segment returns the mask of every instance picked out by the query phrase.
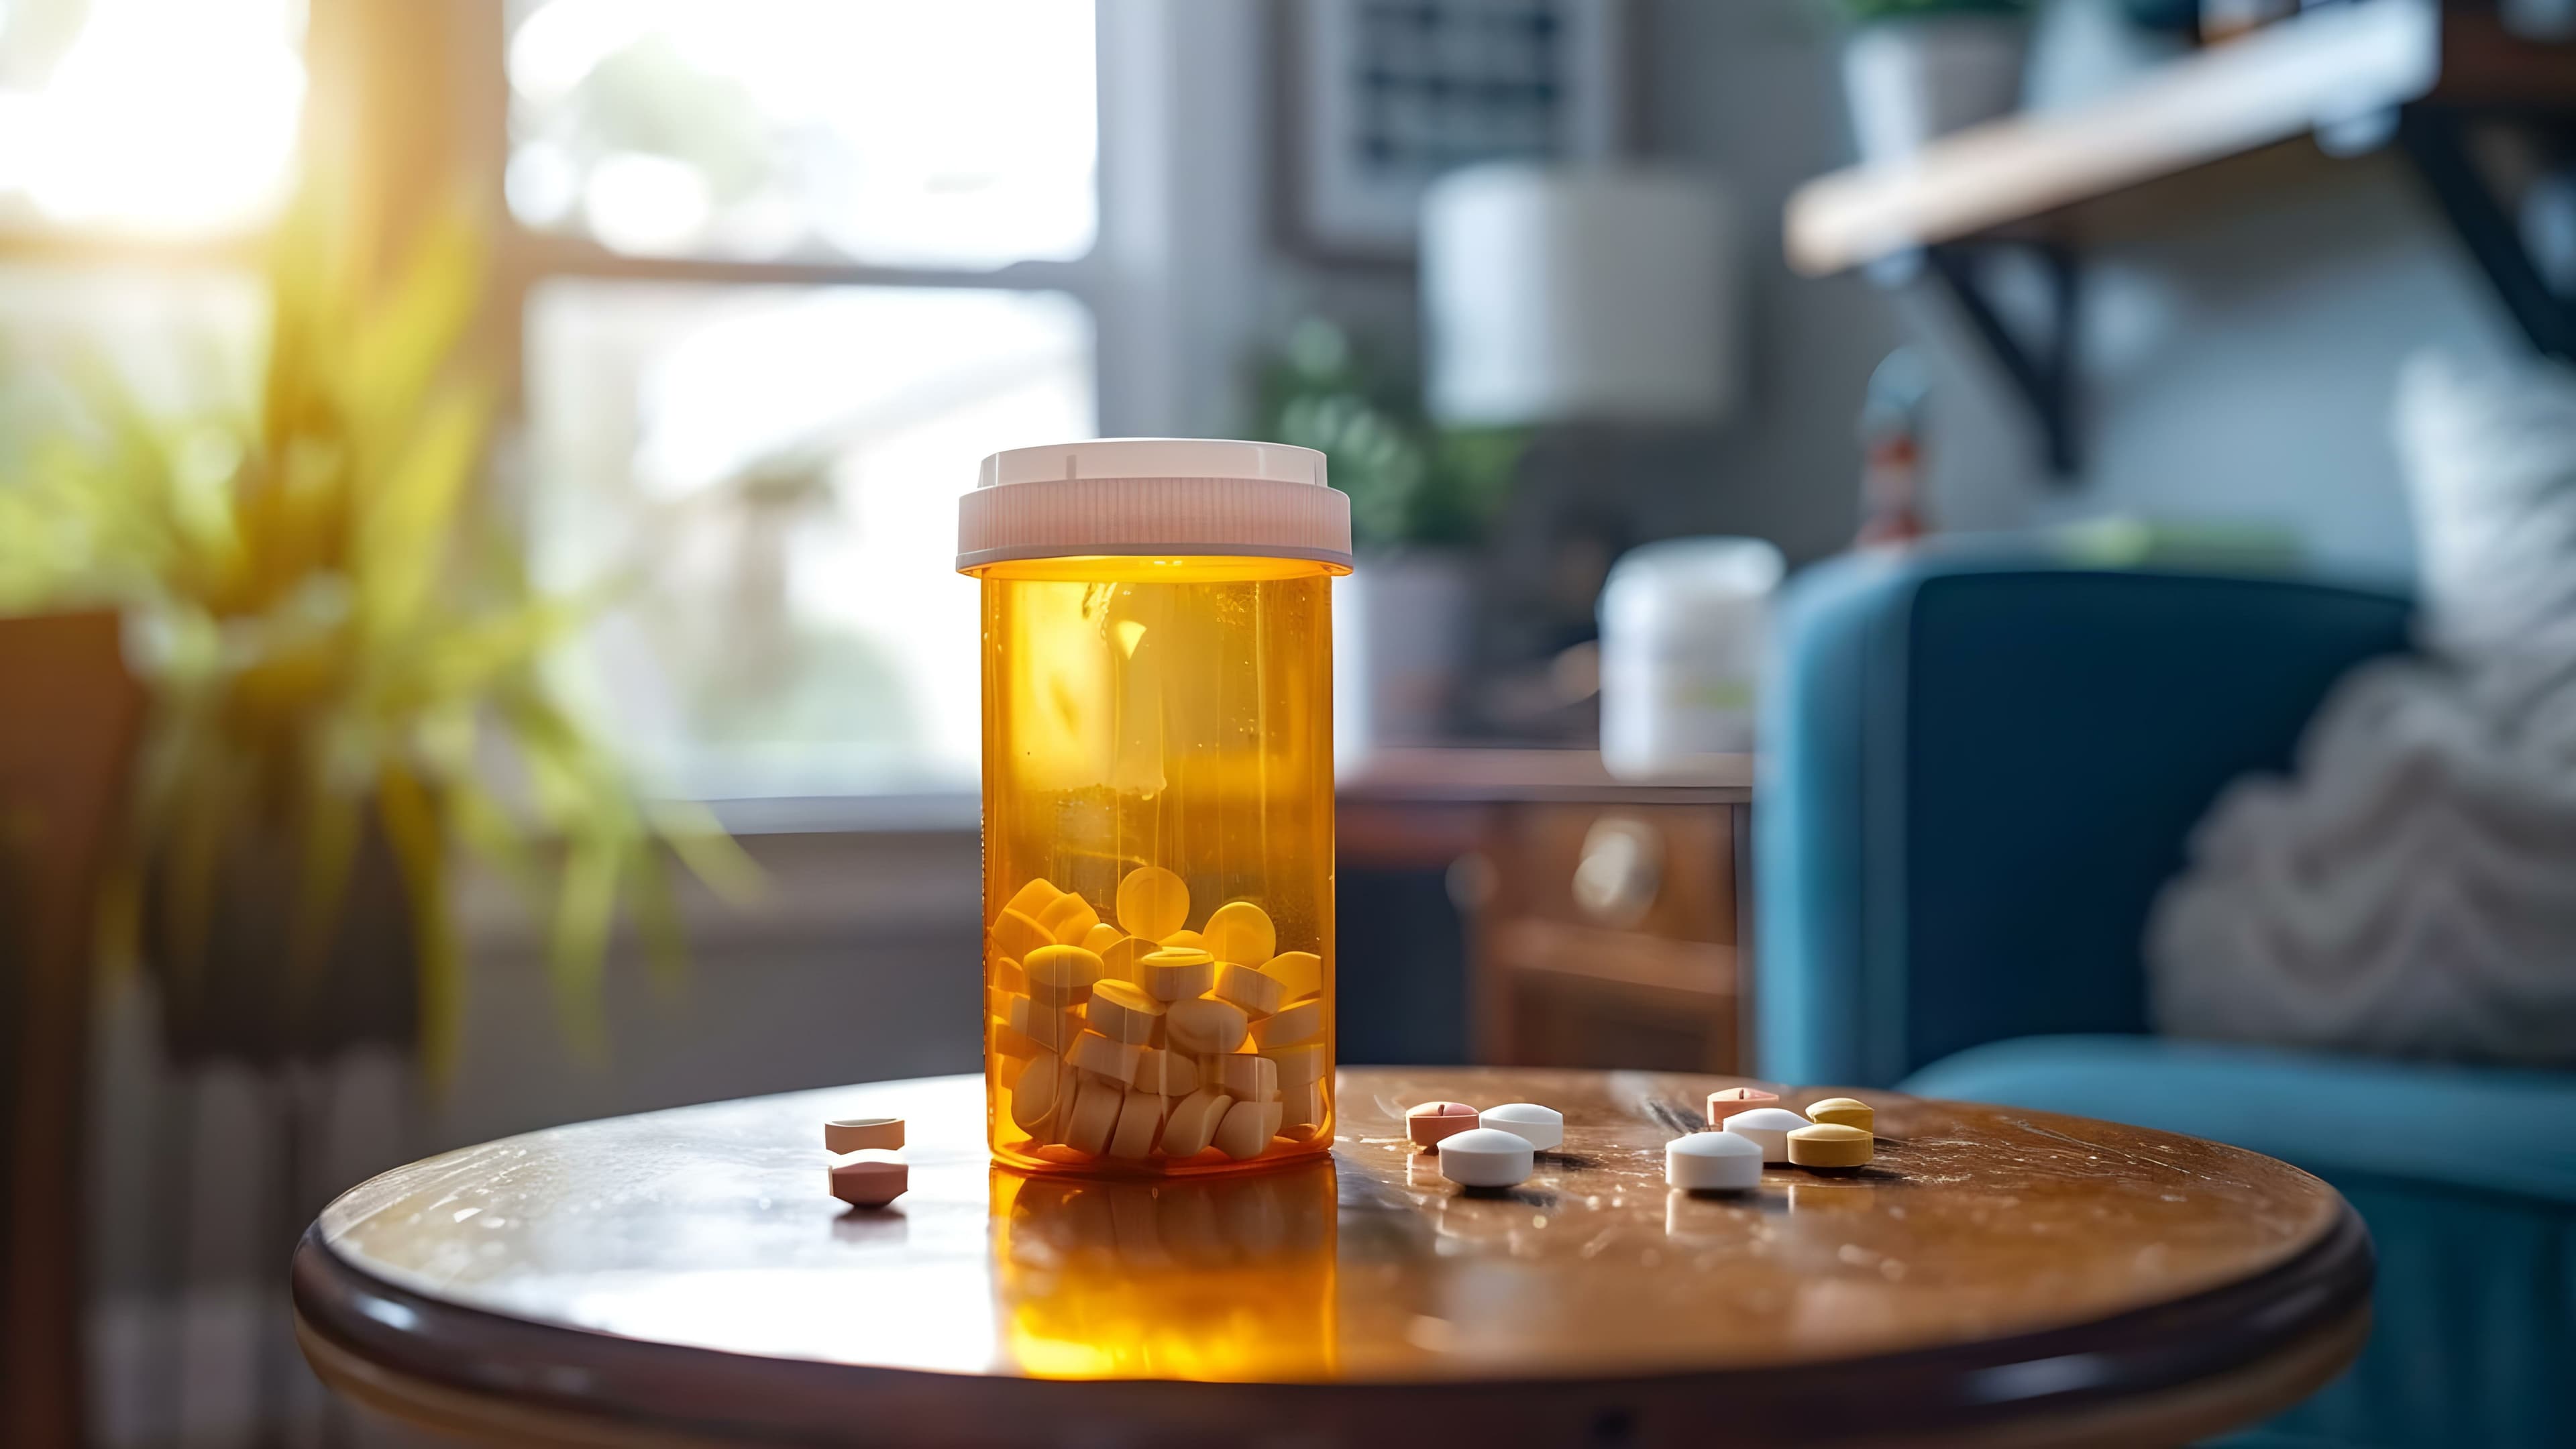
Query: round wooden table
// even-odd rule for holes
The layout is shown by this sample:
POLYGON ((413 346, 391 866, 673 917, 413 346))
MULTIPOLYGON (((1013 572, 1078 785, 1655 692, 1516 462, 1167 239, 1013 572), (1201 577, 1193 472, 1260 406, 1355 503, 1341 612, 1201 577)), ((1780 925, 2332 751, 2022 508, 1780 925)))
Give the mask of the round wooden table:
POLYGON ((2277 1161, 2204 1141, 2052 1114, 1873 1094, 1881 1139, 1876 1165, 1844 1177, 1773 1167, 1752 1195, 1707 1198, 1666 1190, 1663 1143, 1699 1125, 1704 1095, 1729 1079, 1641 1073, 1387 1069, 1343 1071, 1334 1158, 1275 1171, 1164 1184, 1016 1176, 986 1164, 978 1077, 893 1082, 702 1106, 558 1128, 439 1156, 375 1178, 331 1204, 296 1253, 292 1287, 303 1349, 326 1382, 393 1415, 474 1437, 557 1443, 854 1441, 935 1444, 1398 1444, 2181 1443, 2266 1416, 2300 1399, 2347 1364, 2365 1337, 2372 1254, 2363 1227, 2331 1187, 2277 1161), (1566 1112, 1565 1142, 1522 1188, 1488 1196, 1455 1189, 1401 1135, 1406 1103, 1542 1101, 1566 1112), (912 1191, 886 1210, 849 1210, 827 1195, 822 1121, 871 1114, 909 1118, 912 1191))

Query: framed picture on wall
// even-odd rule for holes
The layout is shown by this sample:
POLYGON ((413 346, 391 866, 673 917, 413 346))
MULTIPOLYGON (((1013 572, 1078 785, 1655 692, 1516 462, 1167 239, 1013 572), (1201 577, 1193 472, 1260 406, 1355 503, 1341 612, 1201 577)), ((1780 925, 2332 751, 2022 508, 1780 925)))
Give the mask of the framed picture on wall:
POLYGON ((1495 160, 1597 160, 1616 155, 1625 141, 1626 4, 1624 0, 1287 0, 1295 58, 1284 98, 1283 130, 1290 144, 1288 231, 1302 249, 1329 256, 1399 259, 1411 254, 1421 193, 1432 177, 1457 167, 1495 160))

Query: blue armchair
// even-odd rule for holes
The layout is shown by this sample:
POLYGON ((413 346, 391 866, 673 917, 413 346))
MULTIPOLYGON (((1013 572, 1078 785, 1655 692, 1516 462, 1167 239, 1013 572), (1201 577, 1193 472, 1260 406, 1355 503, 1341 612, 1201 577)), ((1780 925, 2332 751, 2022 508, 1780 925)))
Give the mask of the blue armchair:
POLYGON ((2286 769, 2301 729, 2335 679, 2358 661, 2408 647, 2409 603, 2386 592, 2288 579, 2084 568, 2028 557, 1940 551, 1838 560, 1807 572, 1785 597, 1755 806, 1760 1070, 1782 1080, 1845 1083, 2065 1111, 2225 1140, 2296 1163, 2336 1184, 2370 1224, 2380 1260, 2373 1339, 2353 1371, 2242 1444, 2576 1445, 2576 1136, 2576 1076, 2419 1064, 2150 1036, 2140 942, 2155 892, 2183 866, 2186 834, 2226 781, 2249 769, 2286 769))

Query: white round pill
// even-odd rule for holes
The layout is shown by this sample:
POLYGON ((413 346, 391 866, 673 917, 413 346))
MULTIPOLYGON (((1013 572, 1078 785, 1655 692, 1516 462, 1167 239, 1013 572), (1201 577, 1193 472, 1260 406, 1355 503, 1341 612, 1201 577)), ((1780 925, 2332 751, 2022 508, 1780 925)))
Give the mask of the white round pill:
POLYGON ((1524 1181, 1534 1168, 1534 1150, 1529 1140, 1507 1131, 1479 1128, 1445 1137, 1438 1145, 1440 1169, 1445 1177, 1465 1187, 1508 1187, 1524 1181))
POLYGON ((1702 1131, 1674 1139, 1666 1147, 1668 1186, 1694 1191, 1750 1189, 1760 1184, 1764 1152, 1760 1143, 1731 1131, 1702 1131))
POLYGON ((1804 1117, 1792 1110, 1774 1107, 1755 1109, 1726 1117, 1722 1130, 1750 1139, 1760 1146, 1765 1163, 1788 1163, 1787 1133, 1811 1124, 1804 1117))
POLYGON ((1499 1130, 1521 1137, 1537 1150, 1554 1149, 1562 1144, 1564 1115, 1556 1110, 1532 1103, 1509 1103, 1484 1110, 1480 1115, 1480 1127, 1499 1130))

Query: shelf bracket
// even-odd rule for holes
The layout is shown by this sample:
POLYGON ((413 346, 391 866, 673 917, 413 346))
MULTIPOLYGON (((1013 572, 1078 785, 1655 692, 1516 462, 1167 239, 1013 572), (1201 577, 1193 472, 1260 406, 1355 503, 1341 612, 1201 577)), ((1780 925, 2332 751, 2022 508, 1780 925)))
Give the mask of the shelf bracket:
MULTIPOLYGON (((2032 413, 2039 428, 2049 475, 2060 487, 2072 483, 2079 463, 2073 404, 2080 274, 2072 252, 2050 242, 2025 244, 2041 262, 2049 285, 2052 320, 2047 336, 2038 345, 2021 338, 1992 302, 1969 243, 1938 243, 1923 248, 1925 264, 1944 282, 1974 329, 2032 413)), ((2008 244, 1989 242, 1977 246, 1994 247, 2008 244)))
POLYGON ((2535 348, 2553 358, 2576 362, 2576 303, 2554 291, 2527 250, 2515 218, 2484 177, 2466 145, 2464 118, 2452 110, 2419 105, 2403 108, 2398 123, 2398 140, 2461 240, 2535 348))

